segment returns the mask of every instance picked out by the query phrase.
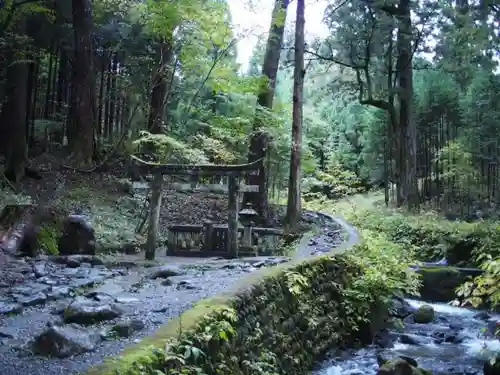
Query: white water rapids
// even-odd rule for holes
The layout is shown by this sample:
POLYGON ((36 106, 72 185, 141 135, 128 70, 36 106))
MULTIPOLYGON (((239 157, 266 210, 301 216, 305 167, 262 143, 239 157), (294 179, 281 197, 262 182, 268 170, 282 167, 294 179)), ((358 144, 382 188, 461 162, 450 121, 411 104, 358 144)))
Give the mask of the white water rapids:
POLYGON ((440 375, 451 374, 477 375, 483 373, 483 363, 490 357, 491 353, 500 353, 500 340, 491 335, 491 331, 500 320, 500 316, 440 303, 430 303, 414 300, 407 300, 410 306, 415 309, 424 304, 431 305, 435 310, 436 318, 433 323, 427 324, 405 323, 403 329, 391 331, 391 335, 394 339, 393 345, 387 348, 382 348, 373 346, 361 349, 344 352, 325 361, 320 368, 313 372, 313 375, 375 375, 379 367, 377 361, 377 355, 390 356, 403 355, 415 359, 419 366, 440 375))

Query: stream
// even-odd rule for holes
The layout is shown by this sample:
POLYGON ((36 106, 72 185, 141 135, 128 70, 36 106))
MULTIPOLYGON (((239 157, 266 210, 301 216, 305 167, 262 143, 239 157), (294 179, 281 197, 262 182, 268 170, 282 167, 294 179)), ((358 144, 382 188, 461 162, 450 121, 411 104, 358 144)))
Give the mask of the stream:
POLYGON ((347 351, 340 353, 334 353, 320 365, 312 375, 369 375, 376 374, 379 367, 378 359, 389 359, 400 356, 412 358, 418 363, 418 367, 429 370, 434 374, 445 375, 456 375, 461 374, 470 375, 483 374, 483 366, 490 353, 500 351, 500 341, 491 334, 500 322, 500 316, 480 311, 457 307, 439 303, 430 303, 413 300, 406 300, 411 309, 416 309, 423 304, 433 306, 435 313, 435 318, 433 322, 428 324, 418 324, 409 319, 405 319, 404 328, 391 330, 388 335, 390 339, 385 341, 385 345, 374 345, 362 349, 347 351))

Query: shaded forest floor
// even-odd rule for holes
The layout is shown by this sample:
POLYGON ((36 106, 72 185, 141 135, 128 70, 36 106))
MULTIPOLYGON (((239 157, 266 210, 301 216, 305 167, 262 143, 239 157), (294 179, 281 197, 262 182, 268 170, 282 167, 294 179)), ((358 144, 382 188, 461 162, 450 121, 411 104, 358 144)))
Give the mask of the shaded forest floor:
MULTIPOLYGON (((11 186, 4 184, 0 192, 0 207, 9 204, 24 204, 31 203, 46 207, 61 215, 72 214, 84 214, 89 218, 96 232, 98 247, 101 252, 117 251, 126 247, 130 249, 132 244, 138 247, 146 241, 142 234, 137 234, 137 229, 147 213, 148 204, 145 192, 130 193, 130 185, 124 184, 128 177, 127 165, 117 163, 108 172, 82 172, 65 166, 60 156, 46 153, 31 160, 31 166, 41 175, 41 179, 25 178, 15 194, 11 186)), ((227 196, 213 193, 190 193, 164 189, 160 223, 160 238, 165 238, 168 226, 174 224, 202 224, 206 219, 216 223, 227 223, 227 196)), ((279 228, 284 211, 281 207, 275 207, 272 214, 279 228)))

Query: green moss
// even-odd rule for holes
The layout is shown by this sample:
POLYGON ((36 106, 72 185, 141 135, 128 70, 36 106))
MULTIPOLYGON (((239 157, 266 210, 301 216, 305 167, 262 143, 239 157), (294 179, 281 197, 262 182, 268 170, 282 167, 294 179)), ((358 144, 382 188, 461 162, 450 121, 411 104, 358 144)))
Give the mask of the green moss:
POLYGON ((449 266, 438 266, 426 267, 424 266, 419 268, 422 273, 424 272, 429 273, 441 273, 446 272, 452 274, 459 274, 459 272, 455 267, 449 266))
POLYGON ((60 229, 59 229, 52 224, 47 224, 40 227, 37 234, 37 240, 40 247, 42 249, 49 255, 58 255, 58 245, 57 240, 60 233, 60 229))

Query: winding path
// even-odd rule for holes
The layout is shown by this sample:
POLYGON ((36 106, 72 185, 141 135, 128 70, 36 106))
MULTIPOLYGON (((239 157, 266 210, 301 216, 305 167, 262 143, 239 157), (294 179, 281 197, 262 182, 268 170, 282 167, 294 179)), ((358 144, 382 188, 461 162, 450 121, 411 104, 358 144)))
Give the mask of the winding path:
MULTIPOLYGON (((150 335, 160 326, 189 308, 199 300, 215 295, 232 286, 239 279, 259 268, 271 266, 288 261, 288 257, 260 257, 231 260, 209 259, 177 260, 168 266, 179 275, 166 277, 150 277, 156 271, 148 268, 107 267, 102 264, 92 264, 91 260, 82 259, 60 265, 43 258, 28 262, 21 260, 12 263, 11 269, 2 269, 3 277, 9 273, 21 276, 23 281, 14 286, 0 283, 0 374, 5 375, 69 375, 84 371, 90 366, 102 362, 105 357, 116 355, 126 346, 136 342, 145 336, 150 335), (60 325, 62 320, 61 310, 75 300, 75 293, 80 294, 76 298, 103 304, 116 303, 124 313, 112 321, 103 321, 85 328, 85 332, 100 335, 102 340, 91 351, 68 358, 48 358, 31 355, 30 344, 34 337, 45 331, 48 324, 60 325), (144 324, 141 330, 119 339, 103 335, 114 323, 131 321, 139 319, 144 324), (21 315, 2 314, 2 308, 6 309, 23 304, 21 315)), ((334 247, 336 253, 344 251, 359 243, 360 237, 357 230, 340 217, 322 213, 310 213, 321 221, 315 234, 301 242, 293 258, 304 258, 327 253, 334 247)))
POLYGON ((359 243, 360 243, 360 235, 357 229, 351 225, 343 218, 339 216, 331 216, 327 214, 323 214, 331 217, 331 219, 335 221, 344 231, 347 235, 347 239, 337 248, 337 251, 345 251, 359 243))

